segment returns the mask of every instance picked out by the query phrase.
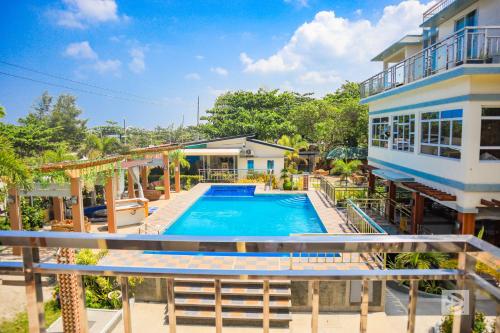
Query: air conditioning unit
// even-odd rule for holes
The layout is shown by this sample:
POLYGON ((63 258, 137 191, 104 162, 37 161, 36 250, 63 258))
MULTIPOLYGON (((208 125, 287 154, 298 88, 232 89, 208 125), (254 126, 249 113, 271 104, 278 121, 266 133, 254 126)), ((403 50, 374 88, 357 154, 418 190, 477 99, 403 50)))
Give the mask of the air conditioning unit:
POLYGON ((240 152, 240 156, 249 157, 253 156, 254 154, 254 153, 252 149, 242 148, 240 152))

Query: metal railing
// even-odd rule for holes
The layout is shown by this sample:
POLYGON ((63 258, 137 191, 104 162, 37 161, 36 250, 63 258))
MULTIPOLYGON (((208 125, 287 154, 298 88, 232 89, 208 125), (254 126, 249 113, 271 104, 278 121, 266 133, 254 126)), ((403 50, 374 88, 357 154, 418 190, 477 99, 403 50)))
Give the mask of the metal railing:
MULTIPOLYGON (((125 332, 132 332, 132 322, 127 277, 165 278, 167 282, 168 320, 170 332, 176 332, 176 312, 174 298, 175 281, 179 278, 214 279, 216 332, 223 331, 220 279, 263 280, 263 332, 269 332, 270 321, 269 280, 312 281, 311 331, 317 333, 319 328, 319 281, 362 281, 359 332, 367 332, 368 327, 369 281, 410 281, 407 332, 411 333, 415 331, 418 280, 456 280, 456 289, 469 290, 469 314, 455 313, 453 333, 470 332, 474 321, 475 289, 482 289, 489 293, 497 303, 497 310, 500 299, 500 289, 490 284, 475 272, 476 262, 480 261, 495 268, 500 259, 500 249, 473 236, 463 235, 413 236, 362 235, 293 237, 214 237, 137 235, 10 231, 1 231, 0 236, 0 245, 22 247, 22 262, 0 262, 0 272, 4 274, 22 272, 25 278, 29 332, 44 332, 44 312, 41 276, 48 274, 73 274, 81 278, 88 275, 117 277, 122 285, 123 323, 125 332), (196 269, 159 267, 83 265, 48 263, 39 261, 39 252, 41 248, 103 249, 112 250, 222 252, 236 252, 242 242, 253 252, 295 253, 300 252, 386 253, 416 252, 420 253, 435 252, 458 254, 458 269, 363 269, 291 270, 196 269)), ((84 306, 84 290, 78 290, 81 296, 77 300, 84 306)), ((79 316, 84 319, 86 311, 79 311, 79 316)), ((83 321, 83 332, 87 331, 86 321, 83 321)))
POLYGON ((457 0, 442 0, 440 1, 439 1, 428 9, 423 13, 423 22, 424 22, 438 13, 456 1, 457 0))
MULTIPOLYGON (((387 234, 385 230, 378 225, 358 204, 358 202, 354 202, 347 198, 347 211, 346 215, 348 224, 354 228, 358 233, 369 234, 387 234)), ((380 200, 376 199, 365 199, 363 202, 365 211, 370 205, 374 204, 374 209, 377 209, 376 205, 380 203, 380 200)))
POLYGON ((364 198, 368 197, 368 186, 336 186, 326 179, 326 177, 321 176, 319 182, 318 189, 325 194, 325 195, 331 202, 333 204, 337 206, 347 206, 347 199, 364 198))
POLYGON ((274 174, 274 170, 270 169, 199 169, 200 182, 228 183, 234 183, 241 179, 250 179, 254 178, 257 179, 261 177, 266 177, 274 174))
POLYGON ((432 45, 412 56, 362 82, 360 86, 361 97, 363 98, 410 83, 437 73, 451 69, 464 64, 493 63, 500 63, 500 26, 489 26, 487 27, 467 27, 432 45))

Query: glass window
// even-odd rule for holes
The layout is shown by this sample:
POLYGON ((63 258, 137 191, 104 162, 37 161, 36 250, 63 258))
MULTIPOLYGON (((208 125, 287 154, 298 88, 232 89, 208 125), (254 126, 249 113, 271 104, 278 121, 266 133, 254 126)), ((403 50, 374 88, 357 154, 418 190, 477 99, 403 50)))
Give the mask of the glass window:
POLYGON ((372 136, 371 145, 377 147, 388 148, 389 143, 390 131, 389 117, 382 117, 380 118, 373 118, 372 121, 371 130, 372 136))
POLYGON ((422 113, 421 118, 421 144, 420 153, 425 154, 432 155, 456 159, 460 159, 461 155, 462 120, 463 111, 460 108, 455 110, 448 110, 437 112, 430 112, 422 113))
POLYGON ((267 169, 270 170, 274 170, 274 160, 267 160, 267 169))
POLYGON ((480 150, 480 160, 493 160, 500 161, 500 108, 486 107, 482 109, 481 125, 480 150))
POLYGON ((252 170, 254 169, 254 160, 247 160, 247 169, 252 170))
POLYGON ((392 147, 394 150, 414 152, 415 130, 415 115, 413 114, 411 115, 405 115, 393 116, 393 124, 392 147))

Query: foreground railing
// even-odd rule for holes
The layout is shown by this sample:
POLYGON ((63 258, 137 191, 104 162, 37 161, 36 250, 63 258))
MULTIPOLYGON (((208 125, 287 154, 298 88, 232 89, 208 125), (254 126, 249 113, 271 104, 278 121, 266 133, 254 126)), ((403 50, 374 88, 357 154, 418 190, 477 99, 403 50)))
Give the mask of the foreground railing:
POLYGON ((361 97, 363 98, 410 83, 437 73, 443 71, 465 64, 494 63, 500 63, 500 26, 489 26, 487 27, 467 27, 436 43, 424 49, 416 54, 381 72, 361 83, 360 87, 361 97))
MULTIPOLYGON (((223 332, 220 279, 263 280, 263 331, 269 332, 270 313, 269 280, 312 281, 311 332, 316 333, 319 327, 319 281, 361 281, 360 332, 368 332, 369 281, 410 281, 407 332, 415 332, 418 280, 455 280, 457 289, 469 291, 469 314, 455 313, 453 332, 470 332, 474 321, 475 291, 478 287, 489 293, 499 305, 500 290, 475 273, 476 262, 479 261, 496 268, 500 259, 500 249, 472 236, 445 235, 439 236, 408 236, 362 235, 296 237, 205 237, 136 235, 2 231, 0 235, 0 245, 22 247, 22 262, 0 262, 0 273, 22 272, 25 278, 27 304, 30 332, 44 332, 44 317, 41 275, 50 274, 74 274, 80 278, 85 275, 116 276, 122 284, 123 322, 125 332, 131 332, 132 328, 127 277, 167 278, 168 322, 171 333, 176 332, 176 314, 173 289, 177 278, 214 278, 216 332, 223 332), (395 270, 377 269, 340 269, 318 270, 311 269, 297 270, 188 269, 184 268, 113 266, 61 264, 39 262, 39 252, 41 248, 53 248, 126 250, 218 252, 236 252, 244 243, 248 252, 285 253, 314 252, 365 253, 439 252, 458 255, 458 269, 399 269, 395 270)), ((83 333, 88 330, 83 310, 81 316, 83 333)), ((84 290, 79 290, 81 296, 75 301, 84 303, 84 290)))

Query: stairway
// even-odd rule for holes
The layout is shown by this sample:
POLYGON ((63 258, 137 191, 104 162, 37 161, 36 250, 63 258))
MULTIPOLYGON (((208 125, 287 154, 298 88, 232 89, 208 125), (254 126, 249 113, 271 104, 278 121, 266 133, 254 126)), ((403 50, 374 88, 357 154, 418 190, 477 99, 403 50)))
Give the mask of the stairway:
MULTIPOLYGON (((221 280, 222 310, 223 325, 230 326, 261 326, 263 315, 263 281, 227 280, 221 280)), ((206 279, 176 279, 174 288, 175 298, 175 308, 177 324, 215 324, 215 293, 214 280, 206 279)), ((290 281, 270 281, 270 327, 288 327, 291 317, 290 313, 291 299, 290 281)), ((168 307, 166 307, 165 314, 168 323, 168 307)))

